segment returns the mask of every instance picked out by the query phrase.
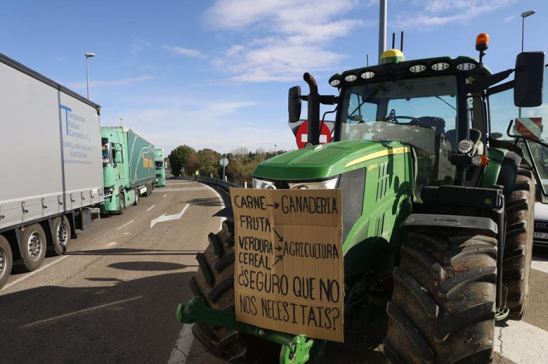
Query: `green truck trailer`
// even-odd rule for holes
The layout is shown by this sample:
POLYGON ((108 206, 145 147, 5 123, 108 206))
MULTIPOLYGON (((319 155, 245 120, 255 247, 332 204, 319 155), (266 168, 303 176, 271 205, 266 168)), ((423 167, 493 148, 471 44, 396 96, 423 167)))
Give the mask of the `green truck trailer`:
POLYGON ((164 158, 165 158, 164 150, 162 149, 156 149, 154 150, 155 158, 155 163, 156 173, 155 186, 157 186, 161 187, 165 186, 166 181, 165 166, 164 158))
POLYGON ((154 186, 156 175, 154 146, 127 127, 101 127, 104 186, 105 198, 103 212, 107 214, 122 214, 127 205, 138 204, 140 195, 150 195, 154 186))

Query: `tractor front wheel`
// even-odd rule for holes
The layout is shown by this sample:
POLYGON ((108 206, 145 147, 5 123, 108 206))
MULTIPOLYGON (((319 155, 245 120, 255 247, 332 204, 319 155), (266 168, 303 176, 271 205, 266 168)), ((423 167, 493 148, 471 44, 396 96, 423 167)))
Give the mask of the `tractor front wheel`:
POLYGON ((409 233, 400 251, 400 265, 395 269, 393 296, 387 307, 388 319, 388 330, 384 345, 385 354, 391 363, 489 363, 492 357, 494 337, 494 318, 496 295, 496 276, 497 240, 471 231, 437 229, 433 227, 425 227, 409 233))
MULTIPOLYGON (((197 275, 190 279, 189 285, 194 295, 201 297, 207 306, 219 310, 234 311, 235 296, 234 291, 234 236, 233 223, 224 220, 222 230, 216 234, 210 233, 208 237, 209 245, 203 253, 198 253, 196 257, 199 265, 197 275)), ((198 323, 194 323, 193 332, 195 337, 205 348, 209 352, 215 356, 231 363, 272 363, 281 350, 280 346, 234 330, 222 327, 212 327, 198 323)))

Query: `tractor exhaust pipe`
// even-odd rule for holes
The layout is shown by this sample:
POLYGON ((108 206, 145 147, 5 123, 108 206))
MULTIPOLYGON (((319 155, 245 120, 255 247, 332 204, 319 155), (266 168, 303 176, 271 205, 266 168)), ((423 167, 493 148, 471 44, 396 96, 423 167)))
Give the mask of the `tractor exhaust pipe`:
POLYGON ((308 84, 309 88, 309 93, 307 102, 308 106, 308 116, 307 114, 308 122, 308 143, 314 145, 319 145, 320 125, 320 97, 318 93, 318 88, 317 83, 315 79, 312 75, 307 72, 303 76, 304 81, 308 84))

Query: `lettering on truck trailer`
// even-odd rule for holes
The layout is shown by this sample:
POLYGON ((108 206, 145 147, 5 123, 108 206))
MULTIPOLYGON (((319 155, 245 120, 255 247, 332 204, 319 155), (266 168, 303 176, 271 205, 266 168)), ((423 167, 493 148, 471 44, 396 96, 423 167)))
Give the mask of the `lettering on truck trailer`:
POLYGON ((147 169, 149 168, 153 168, 154 167, 154 163, 153 159, 148 158, 144 156, 143 157, 143 167, 147 169))

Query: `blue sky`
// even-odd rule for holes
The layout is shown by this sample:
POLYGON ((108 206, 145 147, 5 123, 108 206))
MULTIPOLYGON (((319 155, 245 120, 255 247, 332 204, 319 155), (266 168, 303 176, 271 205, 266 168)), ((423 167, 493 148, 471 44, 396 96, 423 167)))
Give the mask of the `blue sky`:
MULTIPOLYGON (((0 15, 0 52, 85 95, 85 66, 83 53, 90 50, 98 55, 90 61, 90 98, 102 106, 102 124, 107 125, 127 125, 167 151, 181 144, 188 144, 197 148, 211 147, 224 153, 242 147, 253 149, 295 149, 294 138, 287 125, 287 89, 296 83, 304 87, 301 76, 304 71, 311 71, 319 81, 321 93, 334 93, 327 83, 330 74, 365 65, 367 53, 371 64, 377 59, 378 19, 378 0, 279 0, 155 1, 133 0, 115 1, 3 0, 0 15)), ((446 55, 475 55, 474 44, 476 34, 483 31, 491 35, 491 43, 485 61, 493 71, 511 67, 520 48, 521 12, 532 8, 538 12, 526 20, 526 50, 546 50, 548 29, 548 2, 544 0, 389 0, 389 34, 405 30, 404 54, 409 59, 446 55)))

